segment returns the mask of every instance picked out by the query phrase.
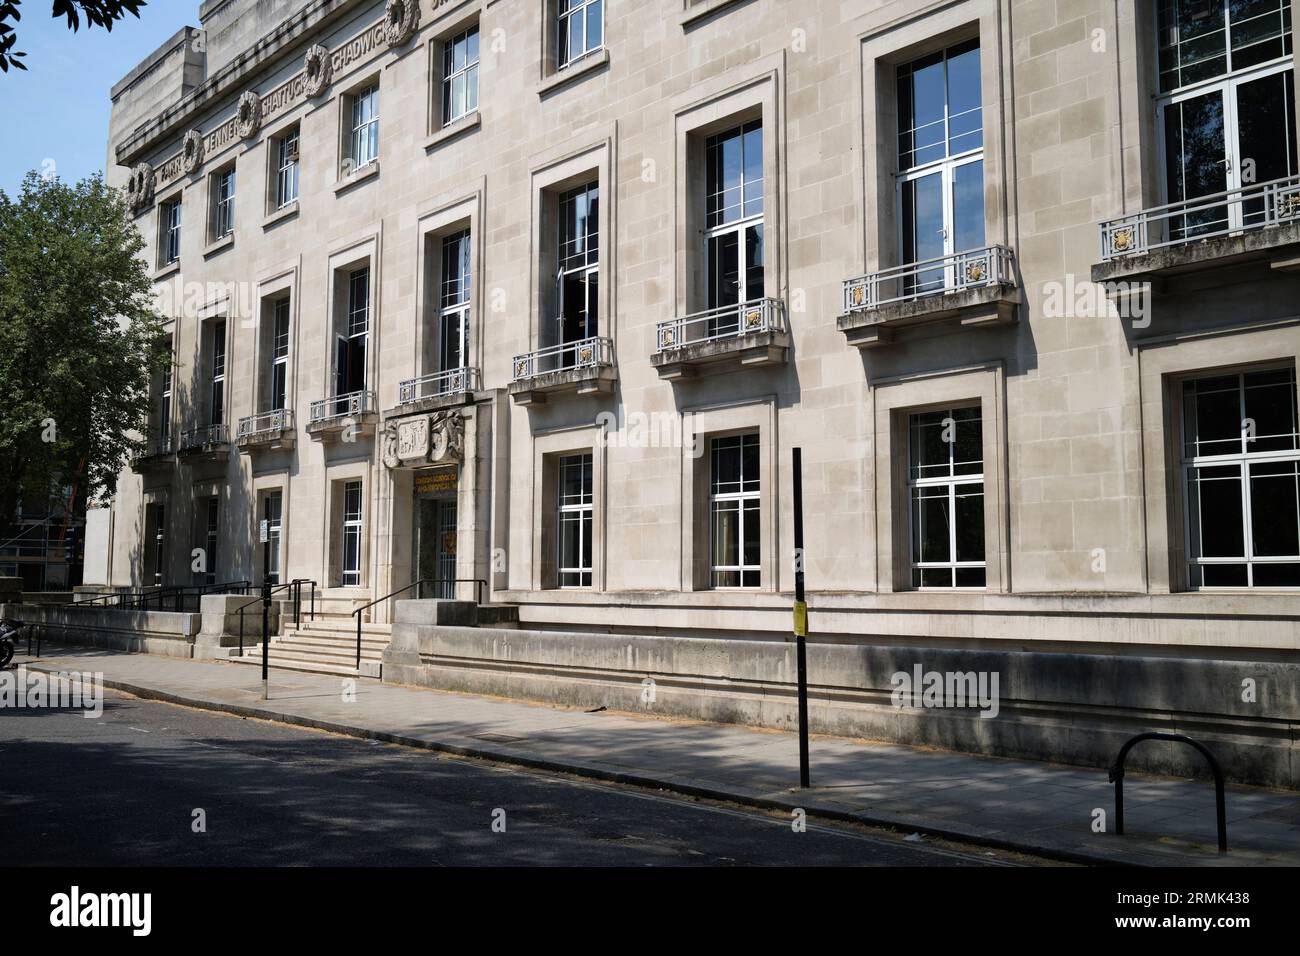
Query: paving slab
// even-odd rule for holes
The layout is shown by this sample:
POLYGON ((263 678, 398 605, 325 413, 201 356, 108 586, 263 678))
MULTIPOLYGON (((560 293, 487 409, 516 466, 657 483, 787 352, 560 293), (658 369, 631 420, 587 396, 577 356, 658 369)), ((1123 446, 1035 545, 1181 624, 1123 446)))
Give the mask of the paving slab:
POLYGON ((1217 853, 1213 783, 1129 772, 1125 779, 1125 835, 1092 832, 1094 810, 1102 809, 1113 831, 1113 790, 1105 770, 948 752, 821 735, 811 738, 812 789, 798 790, 798 741, 794 733, 602 710, 592 713, 550 705, 297 672, 272 670, 270 700, 262 700, 260 670, 242 665, 83 648, 48 646, 39 660, 19 655, 14 663, 32 668, 102 673, 106 685, 144 697, 436 750, 774 808, 802 808, 809 813, 1003 847, 1077 862, 1167 866, 1300 865, 1300 793, 1237 785, 1227 787, 1228 855, 1217 853))

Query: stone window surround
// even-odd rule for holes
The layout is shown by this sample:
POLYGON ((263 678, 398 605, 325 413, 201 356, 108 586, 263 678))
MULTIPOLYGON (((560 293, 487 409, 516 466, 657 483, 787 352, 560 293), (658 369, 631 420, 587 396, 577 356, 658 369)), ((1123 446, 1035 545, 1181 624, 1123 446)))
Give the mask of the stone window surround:
MULTIPOLYGON (((169 486, 143 490, 140 501, 140 536, 142 551, 138 564, 132 562, 131 570, 138 568, 140 576, 138 584, 143 587, 153 587, 153 582, 147 573, 150 568, 153 542, 147 539, 149 524, 148 514, 150 507, 157 505, 163 506, 164 521, 162 529, 166 562, 171 565, 170 552, 173 551, 172 530, 175 524, 175 517, 172 511, 169 486)), ((165 568, 164 569, 163 584, 169 584, 165 568)))
POLYGON ((533 435, 531 515, 523 527, 532 529, 530 586, 533 591, 552 590, 588 592, 606 590, 606 549, 607 451, 602 439, 602 426, 594 424, 543 431, 533 435), (591 454, 593 459, 592 556, 592 584, 590 588, 558 588, 558 541, 556 524, 558 468, 559 457, 573 454, 591 454))
MULTIPOLYGON (((327 563, 321 570, 321 580, 326 588, 342 588, 342 567, 344 487, 347 482, 358 481, 362 482, 362 516, 360 566, 361 584, 345 586, 350 590, 372 588, 371 542, 378 501, 374 492, 375 484, 368 458, 356 461, 325 466, 326 490, 324 540, 327 546, 321 556, 327 563)), ((282 528, 282 542, 287 539, 282 528)))
POLYGON ((1228 593, 1264 594, 1269 589, 1189 591, 1184 526, 1183 495, 1180 478, 1181 385, 1185 378, 1288 362, 1300 369, 1300 319, 1293 317, 1279 321, 1259 323, 1237 329, 1175 335, 1138 344, 1139 379, 1147 559, 1147 589, 1149 593, 1223 594, 1228 593))
POLYGON ((203 574, 215 574, 217 582, 234 579, 233 564, 225 547, 229 542, 229 525, 227 513, 231 497, 226 493, 226 482, 220 478, 193 481, 187 503, 190 511, 190 545, 186 550, 184 567, 191 582, 199 572, 193 571, 194 549, 201 548, 206 549, 207 537, 207 498, 218 498, 218 562, 213 563, 210 555, 205 555, 207 569, 203 574), (223 575, 220 570, 223 561, 228 572, 223 575))
POLYGON ((696 457, 691 446, 683 443, 682 453, 681 516, 681 556, 680 575, 682 592, 715 591, 758 593, 780 591, 786 570, 777 559, 780 532, 777 513, 779 468, 778 461, 777 395, 768 395, 737 402, 682 408, 682 415, 691 417, 693 434, 702 454, 696 457), (760 462, 760 584, 759 588, 715 589, 711 585, 710 506, 710 484, 711 458, 709 446, 710 439, 747 432, 758 434, 760 462))
POLYGON ((757 118, 763 123, 764 229, 764 286, 768 297, 780 297, 788 285, 784 271, 782 234, 785 154, 782 88, 783 54, 774 54, 737 68, 696 87, 671 101, 675 130, 675 307, 677 317, 704 310, 707 300, 705 254, 702 238, 705 218, 705 142, 709 136, 757 118))
POLYGON ((484 61, 484 39, 482 29, 482 14, 485 0, 462 0, 462 4, 443 12, 440 7, 435 7, 435 14, 440 20, 426 41, 428 78, 427 119, 427 139, 424 146, 429 149, 458 134, 479 126, 478 116, 480 108, 484 61), (452 123, 444 127, 442 115, 442 91, 444 47, 447 42, 473 26, 479 26, 479 58, 480 107, 452 123))
MULTIPOLYGON (((225 354, 226 368, 223 386, 223 424, 227 427, 229 435, 233 437, 231 398, 235 376, 233 365, 234 352, 233 348, 235 328, 238 323, 231 318, 228 298, 219 303, 205 307, 197 317, 197 332, 192 369, 194 389, 190 395, 189 418, 184 419, 179 432, 172 432, 175 440, 187 429, 207 425, 211 414, 211 362, 213 357, 211 329, 218 323, 225 323, 225 354)), ((175 375, 173 381, 173 409, 176 405, 175 375)))
POLYGON ((204 255, 207 256, 233 245, 241 220, 239 204, 241 193, 236 159, 232 158, 217 165, 205 175, 207 191, 205 222, 205 244, 204 255), (224 236, 215 235, 216 223, 217 183, 219 178, 229 171, 235 171, 235 189, 233 199, 232 222, 234 227, 230 233, 224 236))
POLYGON ((862 254, 860 260, 864 272, 897 266, 901 255, 895 185, 897 164, 897 135, 896 70, 899 65, 967 39, 979 37, 983 116, 985 227, 986 244, 1012 245, 1011 237, 1016 235, 1014 159, 1005 144, 1015 117, 1008 115, 1001 95, 1009 69, 1003 62, 1010 57, 1008 27, 995 0, 961 0, 953 5, 892 18, 877 17, 861 38, 861 98, 857 106, 863 122, 862 254))
POLYGON ((303 155, 303 141, 302 114, 296 114, 272 130, 268 131, 262 137, 265 153, 264 228, 296 215, 299 209, 302 191, 303 155), (280 142, 294 129, 298 130, 299 142, 299 198, 282 208, 277 208, 277 196, 279 172, 279 152, 280 142))
POLYGON ((383 121, 386 98, 391 100, 393 93, 385 89, 385 77, 388 71, 384 65, 376 64, 351 80, 333 98, 336 104, 337 128, 337 157, 335 165, 336 182, 334 187, 336 194, 379 174, 385 142, 383 121), (379 152, 375 160, 364 167, 345 174, 345 164, 351 160, 352 132, 352 104, 358 94, 374 85, 378 90, 379 152))
POLYGON ((538 89, 539 96, 545 96, 554 90, 609 64, 611 41, 609 29, 613 18, 610 10, 614 0, 606 0, 602 6, 602 45, 561 68, 558 64, 558 0, 540 0, 540 85, 538 89))
POLYGON ((152 277, 155 282, 179 271, 183 255, 184 231, 186 211, 184 199, 184 182, 179 182, 157 197, 154 208, 156 220, 155 236, 156 248, 154 257, 156 269, 152 277), (165 236, 167 231, 167 210, 174 203, 181 203, 181 233, 182 255, 172 262, 164 262, 162 258, 166 242, 165 236))
POLYGON ((370 269, 368 333, 366 363, 367 390, 374 391, 379 372, 378 359, 380 354, 381 272, 379 251, 382 245, 382 227, 377 227, 375 231, 346 239, 327 256, 326 311, 327 321, 322 366, 324 375, 319 394, 311 396, 312 400, 333 397, 335 365, 335 342, 340 329, 346 328, 348 273, 364 265, 370 269))
POLYGON ((290 342, 286 376, 286 409, 296 409, 298 352, 301 281, 298 267, 295 263, 257 282, 256 298, 258 313, 255 322, 256 333, 253 337, 252 375, 253 389, 251 415, 269 410, 269 392, 271 381, 269 368, 275 316, 274 303, 287 293, 290 301, 290 342))
MULTIPOLYGON (((420 214, 416 227, 419 240, 415 301, 417 310, 414 331, 413 365, 410 378, 435 371, 437 332, 431 332, 437 315, 441 285, 442 238, 466 228, 470 231, 471 258, 469 355, 463 357, 464 364, 482 369, 483 360, 483 330, 482 311, 485 295, 483 260, 484 236, 482 230, 484 182, 471 194, 458 193, 455 197, 440 197, 428 212, 420 214), (431 333, 434 339, 432 349, 427 339, 431 333)), ((396 406, 395 396, 392 402, 383 402, 383 408, 396 406)))
POLYGON ((875 507, 863 532, 876 542, 874 585, 877 592, 912 591, 910 537, 910 503, 907 477, 909 432, 907 423, 912 413, 961 405, 977 405, 981 408, 984 466, 986 593, 1010 593, 1011 580, 1006 422, 1005 366, 1000 362, 980 366, 932 371, 876 380, 867 386, 873 425, 871 444, 874 450, 870 482, 874 482, 875 507))
POLYGON ((288 544, 290 540, 290 520, 292 513, 290 506, 290 487, 289 472, 287 468, 280 471, 257 474, 252 477, 251 497, 254 507, 248 526, 249 540, 255 549, 249 569, 265 571, 263 567, 263 546, 260 540, 259 529, 263 514, 263 498, 268 492, 281 491, 280 583, 286 583, 285 574, 288 564, 288 544))
POLYGON ((566 143, 535 158, 530 165, 530 265, 533 275, 530 285, 530 308, 527 344, 520 352, 532 351, 555 343, 549 338, 557 317, 557 295, 555 287, 555 265, 558 246, 558 197, 566 190, 595 180, 600 187, 600 211, 598 216, 599 254, 598 333, 617 344, 615 316, 616 296, 616 193, 613 171, 616 167, 616 131, 613 123, 601 135, 578 147, 566 143))

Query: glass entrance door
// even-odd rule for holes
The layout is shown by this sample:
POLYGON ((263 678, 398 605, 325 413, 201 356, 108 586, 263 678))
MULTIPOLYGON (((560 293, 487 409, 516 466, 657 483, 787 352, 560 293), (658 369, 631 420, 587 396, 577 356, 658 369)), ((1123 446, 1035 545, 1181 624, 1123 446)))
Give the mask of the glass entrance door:
POLYGON ((454 494, 436 497, 417 496, 415 511, 413 580, 437 581, 431 586, 427 584, 420 589, 422 598, 452 599, 455 595, 457 519, 457 506, 454 494))

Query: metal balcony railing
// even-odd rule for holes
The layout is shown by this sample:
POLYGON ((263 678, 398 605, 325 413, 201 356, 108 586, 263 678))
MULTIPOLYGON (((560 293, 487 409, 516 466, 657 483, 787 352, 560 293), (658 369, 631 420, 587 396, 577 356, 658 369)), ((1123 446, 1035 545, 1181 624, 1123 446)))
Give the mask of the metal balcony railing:
POLYGON ((399 385, 398 405, 408 404, 421 399, 442 397, 476 390, 481 387, 479 369, 472 367, 461 367, 428 374, 413 379, 402 381, 399 385))
POLYGON ((890 303, 911 301, 980 287, 1015 283, 1015 257, 1011 250, 998 244, 880 270, 847 280, 843 283, 844 309, 846 313, 871 310, 890 303))
POLYGON ((562 344, 515 356, 513 363, 513 381, 525 380, 547 372, 613 365, 612 340, 606 337, 592 337, 562 344))
POLYGON ((659 352, 693 343, 733 339, 746 334, 785 331, 783 302, 779 299, 762 298, 746 302, 713 309, 658 323, 656 341, 659 352))
POLYGON ((181 450, 228 443, 228 427, 223 424, 211 424, 188 430, 182 433, 180 446, 181 450))
POLYGON ((311 402, 309 414, 309 423, 315 424, 337 419, 375 412, 375 394, 370 391, 358 391, 311 402))
POLYGON ((293 415, 291 409, 277 409, 242 418, 238 421, 236 436, 239 440, 258 437, 273 437, 293 427, 293 415))
POLYGON ((1132 215, 1100 222, 1101 261, 1107 261, 1160 249, 1185 245, 1201 240, 1265 229, 1287 222, 1300 221, 1300 174, 1147 209, 1132 215))
POLYGON ((147 439, 145 448, 135 456, 137 460, 169 454, 176 450, 172 434, 151 436, 147 439))

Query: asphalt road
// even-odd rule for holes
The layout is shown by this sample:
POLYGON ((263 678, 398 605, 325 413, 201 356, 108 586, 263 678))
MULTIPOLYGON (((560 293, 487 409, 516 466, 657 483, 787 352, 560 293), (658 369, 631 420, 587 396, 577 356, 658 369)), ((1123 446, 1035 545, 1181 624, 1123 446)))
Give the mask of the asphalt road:
POLYGON ((103 716, 88 720, 78 712, 0 709, 0 866, 29 865, 237 865, 604 866, 705 865, 972 866, 1042 862, 975 847, 905 840, 899 833, 810 822, 805 833, 794 833, 788 817, 344 737, 153 702, 108 691, 103 716), (194 832, 199 809, 207 831, 194 832))

